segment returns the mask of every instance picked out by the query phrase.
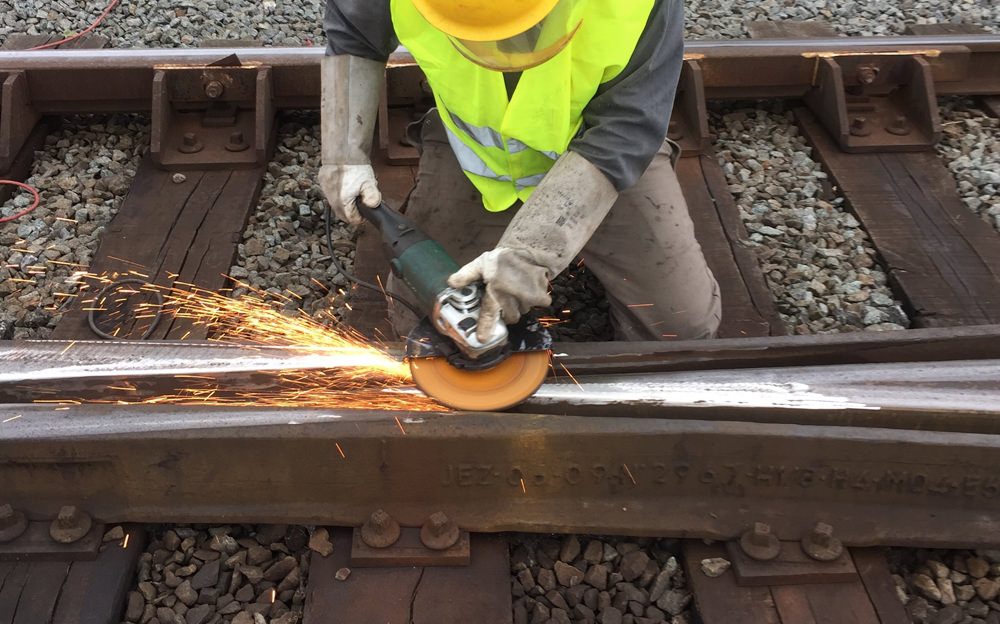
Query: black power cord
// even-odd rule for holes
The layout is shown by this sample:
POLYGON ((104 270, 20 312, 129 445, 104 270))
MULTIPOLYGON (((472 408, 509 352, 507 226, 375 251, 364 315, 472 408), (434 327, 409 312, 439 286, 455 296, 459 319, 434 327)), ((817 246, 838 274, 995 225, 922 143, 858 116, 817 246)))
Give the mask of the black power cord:
POLYGON ((424 317, 424 313, 410 302, 402 297, 389 292, 384 288, 372 283, 363 280, 347 272, 339 262, 336 257, 332 243, 331 226, 331 207, 327 202, 324 214, 326 240, 333 267, 350 282, 382 294, 388 299, 401 304, 407 308, 418 318, 424 317))

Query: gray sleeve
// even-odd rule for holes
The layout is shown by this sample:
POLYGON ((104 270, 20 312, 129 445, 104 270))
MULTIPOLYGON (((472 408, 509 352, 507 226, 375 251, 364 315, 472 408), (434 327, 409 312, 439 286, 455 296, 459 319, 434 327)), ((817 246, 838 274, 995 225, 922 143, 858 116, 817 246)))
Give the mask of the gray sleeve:
POLYGON ((327 0, 323 22, 327 38, 326 55, 338 55, 347 54, 380 61, 387 61, 390 53, 399 45, 392 26, 389 0, 327 0))
POLYGON ((583 112, 583 133, 571 141, 569 149, 585 157, 608 177, 619 192, 633 186, 652 160, 665 138, 683 59, 683 0, 656 0, 644 30, 626 68, 612 80, 602 85, 583 112))

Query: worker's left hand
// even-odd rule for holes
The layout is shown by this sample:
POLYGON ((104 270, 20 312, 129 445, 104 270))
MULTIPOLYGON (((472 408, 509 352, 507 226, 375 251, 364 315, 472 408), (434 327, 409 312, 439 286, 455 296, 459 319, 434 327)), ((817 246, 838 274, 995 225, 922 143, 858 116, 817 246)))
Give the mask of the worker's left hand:
POLYGON ((548 290, 549 269, 536 263, 529 250, 497 247, 478 256, 449 277, 448 284, 453 288, 461 288, 481 280, 486 286, 481 303, 476 332, 479 342, 488 342, 496 325, 496 320, 501 317, 506 324, 516 323, 521 316, 536 306, 544 307, 552 303, 548 290))
POLYGON ((481 279, 486 286, 477 327, 477 338, 482 342, 489 341, 497 318, 501 313, 505 323, 514 323, 532 307, 549 305, 548 280, 564 269, 583 248, 614 203, 618 194, 610 180, 583 156, 568 150, 561 156, 511 221, 495 248, 481 255, 452 275, 447 283, 455 289, 481 279))

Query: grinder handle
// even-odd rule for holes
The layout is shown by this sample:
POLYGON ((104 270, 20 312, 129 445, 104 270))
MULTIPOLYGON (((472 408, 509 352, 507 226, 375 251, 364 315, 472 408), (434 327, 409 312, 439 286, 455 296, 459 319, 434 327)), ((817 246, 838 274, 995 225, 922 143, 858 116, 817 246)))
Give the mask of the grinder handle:
POLYGON ((439 294, 448 288, 446 279, 459 268, 440 245, 425 234, 412 221, 383 203, 373 208, 364 205, 359 198, 354 201, 360 213, 369 221, 377 227, 393 259, 391 263, 394 271, 410 288, 419 300, 424 313, 432 314, 439 294))
POLYGON ((394 258, 399 258, 412 246, 431 239, 418 228, 415 223, 391 208, 383 202, 374 208, 368 207, 359 198, 354 201, 360 214, 377 227, 381 234, 384 242, 389 248, 394 258))

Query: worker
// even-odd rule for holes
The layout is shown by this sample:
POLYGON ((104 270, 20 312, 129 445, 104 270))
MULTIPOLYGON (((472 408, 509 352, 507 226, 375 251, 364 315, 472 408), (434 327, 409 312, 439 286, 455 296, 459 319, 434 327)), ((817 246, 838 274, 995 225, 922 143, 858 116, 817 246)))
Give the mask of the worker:
MULTIPOLYGON (((424 117, 414 138, 421 152, 416 184, 405 203, 405 213, 462 266, 448 281, 456 289, 480 279, 486 284, 477 332, 486 341, 498 317, 511 324, 532 308, 550 305, 549 281, 579 257, 604 286, 617 340, 714 337, 721 317, 719 289, 700 248, 673 167, 680 149, 665 137, 683 57, 683 0, 327 0, 324 23, 328 44, 322 64, 322 165, 318 175, 321 188, 338 218, 354 225, 362 221, 353 201, 376 207, 382 199, 369 155, 387 57, 401 43, 415 58, 433 91, 436 107, 424 117)), ((418 320, 401 306, 391 306, 390 318, 402 336, 418 320)), ((390 293, 407 294, 399 279, 389 278, 390 293)))

